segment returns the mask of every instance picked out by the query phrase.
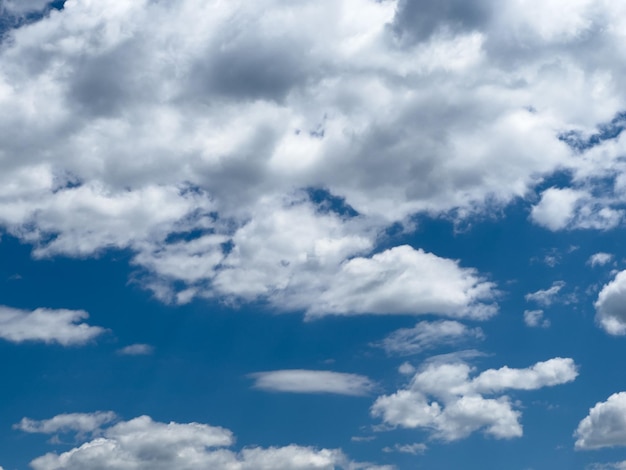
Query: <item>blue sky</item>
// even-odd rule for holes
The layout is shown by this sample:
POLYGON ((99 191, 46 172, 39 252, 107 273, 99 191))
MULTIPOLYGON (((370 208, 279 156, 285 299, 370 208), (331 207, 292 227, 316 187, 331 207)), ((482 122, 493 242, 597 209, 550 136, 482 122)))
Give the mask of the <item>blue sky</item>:
POLYGON ((75 470, 214 469, 218 470, 565 469, 626 469, 626 379, 620 361, 626 344, 625 141, 623 134, 626 7, 607 1, 318 0, 202 1, 98 0, 0 0, 0 355, 0 470, 75 470))

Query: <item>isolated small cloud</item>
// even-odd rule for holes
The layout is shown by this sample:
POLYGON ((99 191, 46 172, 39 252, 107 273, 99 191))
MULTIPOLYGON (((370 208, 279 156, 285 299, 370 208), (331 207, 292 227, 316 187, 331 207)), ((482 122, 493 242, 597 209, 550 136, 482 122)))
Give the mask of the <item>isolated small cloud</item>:
POLYGON ((105 332, 104 328, 89 325, 81 321, 89 317, 88 313, 81 310, 53 309, 39 308, 32 311, 22 310, 4 306, 0 306, 0 338, 15 343, 20 343, 29 341, 49 343, 55 343, 65 346, 83 345, 105 332))
POLYGON ((360 396, 369 394, 376 385, 370 379, 362 375, 315 370, 280 370, 276 371, 254 373, 250 375, 255 381, 254 388, 268 391, 298 393, 321 393, 360 396))
POLYGON ((595 303, 596 315, 596 319, 600 326, 608 333, 612 335, 626 335, 626 270, 618 273, 613 280, 603 286, 595 303))
POLYGON ((535 292, 524 295, 527 302, 535 302, 543 306, 548 306, 555 302, 559 293, 563 288, 566 285, 564 281, 555 281, 550 288, 543 290, 539 290, 535 292))
POLYGON ((532 327, 537 327, 548 328, 550 325, 550 321, 544 318, 544 310, 524 310, 524 321, 527 326, 532 327))
POLYGON ((574 434, 576 439, 575 445, 576 449, 585 450, 619 446, 626 446, 626 392, 612 394, 605 402, 599 402, 589 410, 589 414, 579 424, 574 434))
POLYGON ((146 344, 134 344, 127 346, 118 350, 118 353, 122 355, 138 356, 139 355, 151 355, 154 351, 154 347, 150 345, 146 344))
POLYGON ((490 436, 504 439, 520 437, 523 432, 520 422, 521 412, 515 409, 509 397, 503 394, 506 390, 532 390, 572 382, 578 375, 577 368, 571 358, 555 358, 524 369, 513 369, 505 366, 499 369, 489 369, 472 378, 470 374, 475 370, 464 362, 439 360, 425 364, 415 375, 407 387, 392 394, 379 397, 371 408, 372 415, 381 418, 385 424, 407 428, 420 428, 431 432, 431 437, 445 441, 453 441, 465 438, 474 432, 481 431, 490 436))
POLYGON ((42 420, 34 420, 26 417, 12 427, 18 429, 24 432, 31 433, 53 434, 57 433, 76 432, 80 434, 91 433, 100 430, 103 425, 111 423, 117 419, 117 415, 111 411, 105 412, 99 412, 89 413, 71 413, 58 415, 50 419, 42 420))
POLYGON ((608 253, 603 252, 599 252, 590 256, 589 260, 586 263, 593 267, 599 266, 603 266, 607 264, 613 260, 613 255, 608 253))
POLYGON ((479 340, 484 338, 484 334, 480 328, 470 328, 460 322, 448 320, 434 321, 433 322, 425 321, 417 323, 414 328, 404 328, 393 332, 384 339, 380 344, 388 354, 405 355, 409 355, 419 353, 425 350, 431 349, 442 346, 458 345, 469 340, 479 340))
POLYGON ((424 454, 428 447, 422 443, 415 443, 413 444, 408 444, 400 445, 402 444, 397 444, 392 447, 387 447, 383 448, 383 452, 392 453, 390 452, 408 453, 406 454, 419 455, 424 454))
POLYGON ((584 192, 568 188, 553 188, 548 189, 543 192, 539 203, 532 208, 531 215, 531 219, 537 224, 547 228, 552 231, 556 231, 566 228, 574 217, 578 202, 588 196, 584 192))

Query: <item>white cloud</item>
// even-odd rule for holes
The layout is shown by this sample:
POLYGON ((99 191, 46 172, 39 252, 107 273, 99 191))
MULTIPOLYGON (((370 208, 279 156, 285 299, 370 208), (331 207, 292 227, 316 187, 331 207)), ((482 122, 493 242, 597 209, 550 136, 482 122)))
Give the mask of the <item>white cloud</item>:
POLYGON ((463 342, 474 339, 479 340, 485 336, 480 328, 470 328, 463 324, 456 321, 444 320, 431 322, 425 321, 417 323, 414 328, 404 328, 393 332, 384 339, 380 344, 388 354, 409 355, 418 353, 425 350, 443 346, 458 345, 463 342))
POLYGON ((565 282, 561 281, 555 281, 550 288, 543 290, 539 290, 535 292, 527 294, 525 296, 526 301, 532 301, 537 303, 543 306, 548 306, 555 302, 559 293, 565 286, 565 282))
POLYGON ((559 230, 565 228, 570 222, 574 216, 576 206, 580 200, 588 196, 583 192, 574 190, 567 188, 549 188, 543 192, 540 202, 532 208, 531 217, 533 221, 553 231, 559 230))
POLYGON ((12 308, 0 305, 0 338, 11 342, 18 343, 33 341, 48 343, 57 343, 64 346, 83 345, 106 331, 102 327, 91 326, 81 321, 89 317, 86 311, 61 309, 57 310, 41 308, 29 311, 12 308))
POLYGON ((544 314, 543 310, 524 310, 524 321, 527 326, 532 327, 539 327, 546 328, 550 326, 550 321, 544 318, 544 314))
POLYGON ((406 444, 402 445, 397 443, 394 447, 387 447, 383 448, 383 452, 395 452, 406 453, 414 455, 419 455, 424 454, 428 447, 422 443, 416 443, 412 444, 406 444))
POLYGON ((496 438, 511 438, 522 436, 522 427, 519 421, 521 413, 514 408, 509 397, 501 394, 507 390, 531 390, 572 382, 578 374, 573 359, 555 358, 544 362, 540 362, 526 369, 513 369, 506 367, 486 370, 473 378, 469 376, 473 370, 467 363, 438 361, 427 363, 414 376, 407 388, 402 389, 393 394, 379 397, 372 407, 372 415, 381 418, 386 424, 408 428, 422 428, 430 431, 433 438, 452 441, 464 438, 479 430, 496 438), (492 398, 488 395, 501 395, 492 398))
POLYGON ((153 353, 154 347, 150 345, 146 344, 132 344, 118 350, 118 353, 124 355, 129 355, 133 356, 140 355, 149 355, 153 353))
POLYGON ((626 334, 626 271, 622 271, 616 274, 615 278, 604 286, 601 290, 595 303, 596 313, 596 320, 607 333, 614 335, 622 335, 626 334))
POLYGON ((613 255, 608 253, 599 252, 590 256, 589 260, 586 263, 593 267, 599 266, 603 266, 607 264, 613 260, 613 255))
POLYGON ((28 418, 24 418, 12 427, 28 433, 33 433, 54 434, 60 432, 64 433, 73 431, 82 435, 88 433, 93 433, 99 431, 103 425, 111 423, 117 419, 117 414, 110 412, 78 413, 61 414, 46 420, 35 420, 28 418))
POLYGON ((122 421, 104 430, 103 435, 61 454, 49 453, 32 461, 30 465, 35 470, 93 470, 105 468, 114 468, 118 470, 167 470, 177 468, 192 470, 204 470, 208 468, 218 470, 271 470, 279 468, 286 470, 332 470, 336 469, 357 470, 392 470, 392 467, 380 467, 352 462, 339 450, 323 449, 290 445, 284 447, 254 448, 245 448, 238 453, 227 448, 234 444, 233 434, 229 430, 198 423, 164 423, 156 422, 146 415, 127 421, 122 421))
POLYGON ((577 439, 575 445, 577 449, 585 450, 619 446, 626 446, 626 392, 612 394, 605 402, 600 402, 590 409, 588 416, 583 419, 579 424, 577 429, 574 434, 577 439))
POLYGON ((327 371, 309 370, 294 370, 283 370, 255 373, 249 376, 255 379, 254 388, 270 391, 300 393, 326 393, 357 396, 366 395, 372 391, 374 384, 365 376, 327 371))

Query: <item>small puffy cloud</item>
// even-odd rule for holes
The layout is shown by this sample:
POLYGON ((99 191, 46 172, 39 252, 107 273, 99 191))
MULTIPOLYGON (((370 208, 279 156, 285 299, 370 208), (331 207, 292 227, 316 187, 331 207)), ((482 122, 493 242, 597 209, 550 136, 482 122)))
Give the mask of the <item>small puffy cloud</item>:
POLYGON ((596 313, 596 319, 600 326, 608 333, 612 335, 626 335, 626 271, 622 271, 616 274, 614 279, 605 285, 601 290, 595 303, 596 313))
POLYGON ((102 435, 60 454, 49 453, 33 460, 29 465, 35 470, 93 470, 112 467, 118 470, 170 470, 176 468, 193 470, 272 470, 280 468, 286 470, 377 470, 392 470, 392 467, 380 467, 351 461, 338 449, 319 449, 294 445, 263 448, 245 448, 238 452, 228 449, 234 442, 234 436, 230 430, 199 423, 164 423, 156 422, 146 415, 131 420, 120 422, 104 430, 102 435))
POLYGON ((583 419, 579 424, 574 434, 576 438, 575 447, 581 450, 597 449, 607 447, 626 446, 626 392, 612 394, 605 402, 600 402, 590 409, 588 416, 583 419))
POLYGON ((274 371, 254 373, 249 376, 255 380, 254 387, 263 390, 269 391, 299 393, 323 393, 358 396, 366 395, 372 391, 375 386, 369 378, 360 375, 327 371, 311 370, 279 370, 274 371))
POLYGON ((577 369, 571 358, 555 358, 524 369, 513 369, 505 366, 499 369, 489 369, 472 378, 473 368, 462 362, 448 362, 440 360, 428 363, 416 373, 407 388, 401 389, 393 394, 379 397, 371 408, 372 415, 381 418, 388 425, 409 428, 422 428, 430 431, 433 438, 450 441, 464 438, 481 429, 485 434, 498 438, 511 438, 521 436, 523 431, 519 419, 522 413, 515 409, 509 397, 502 394, 507 390, 532 390, 571 382, 578 376, 577 369))
POLYGON ((393 248, 374 255, 370 258, 356 257, 351 259, 343 264, 327 290, 321 293, 317 300, 307 313, 308 318, 327 314, 348 315, 358 313, 385 314, 437 314, 454 317, 463 317, 483 319, 495 314, 497 308, 490 302, 494 296, 494 285, 481 278, 474 269, 460 267, 457 261, 443 258, 406 245, 393 248))
POLYGON ((526 325, 530 327, 539 327, 546 328, 550 326, 550 321, 544 318, 544 310, 525 310, 523 318, 526 325))
POLYGON ((32 311, 21 310, 0 305, 0 338, 11 342, 20 343, 28 341, 43 342, 48 344, 55 343, 66 346, 82 345, 95 338, 105 332, 104 328, 89 325, 81 321, 89 317, 88 313, 80 310, 52 309, 39 308, 32 311))
POLYGON ((600 252, 590 255, 590 257, 586 263, 593 267, 599 266, 603 266, 607 264, 613 260, 613 255, 608 253, 600 252))
POLYGON ((532 301, 544 306, 548 306, 555 302, 556 298, 559 293, 563 288, 565 286, 565 282, 561 281, 555 281, 550 288, 543 290, 539 290, 535 292, 524 295, 527 302, 532 301))
POLYGON ((150 345, 146 344, 134 344, 127 346, 118 350, 118 354, 125 355, 135 356, 142 355, 151 355, 154 351, 154 347, 150 345))
POLYGON ((477 340, 481 339, 485 336, 480 328, 470 328, 460 322, 447 320, 429 322, 425 321, 417 323, 413 328, 400 329, 391 333, 380 344, 388 354, 407 355, 415 354, 423 351, 441 346, 448 346, 453 345, 457 346, 461 343, 472 339, 477 340))
POLYGON ((531 219, 536 223, 553 231, 559 230, 565 228, 574 217, 576 206, 580 200, 586 197, 586 193, 568 188, 553 188, 548 189, 543 192, 539 203, 532 208, 531 215, 531 219))
POLYGON ((111 423, 117 419, 117 414, 110 412, 78 413, 71 413, 58 415, 50 419, 44 420, 35 420, 28 418, 24 418, 18 423, 14 425, 14 429, 18 429, 24 432, 31 433, 53 434, 57 433, 76 432, 80 434, 91 433, 98 431, 103 425, 111 423))

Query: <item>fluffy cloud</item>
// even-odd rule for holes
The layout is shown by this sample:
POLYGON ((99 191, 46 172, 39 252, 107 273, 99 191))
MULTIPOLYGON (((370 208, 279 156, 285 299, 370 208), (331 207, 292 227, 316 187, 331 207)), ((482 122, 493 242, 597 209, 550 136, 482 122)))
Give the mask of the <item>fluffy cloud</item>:
POLYGON ((151 345, 145 344, 133 344, 128 346, 127 346, 118 350, 118 353, 124 355, 129 355, 133 356, 142 355, 149 355, 153 353, 154 349, 151 345))
MULTIPOLYGON (((64 9, 8 33, 0 53, 0 132, 7 137, 0 144, 0 226, 35 247, 35 256, 92 256, 106 249, 128 249, 135 253, 134 263, 146 272, 139 278, 163 300, 185 302, 199 296, 243 300, 266 299, 285 308, 321 313, 441 313, 445 315, 486 316, 479 304, 488 289, 476 274, 398 247, 372 255, 385 229, 420 212, 465 217, 531 194, 536 185, 558 170, 570 171, 571 187, 547 188, 530 217, 552 230, 571 227, 608 228, 621 222, 626 174, 620 159, 625 147, 614 118, 626 103, 623 62, 623 8, 615 2, 541 2, 445 1, 433 6, 426 2, 355 0, 300 2, 286 7, 283 1, 234 2, 183 0, 175 4, 142 0, 67 0, 64 9), (396 269, 391 264, 401 254, 440 273, 451 272, 451 286, 432 285, 424 304, 404 294, 424 272, 407 262, 396 269), (321 208, 303 193, 322 188, 351 208, 352 216, 321 208), (356 295, 364 286, 355 272, 376 281, 370 295, 356 295), (449 302, 442 299, 442 291, 452 292, 449 302)), ((21 5, 40 8, 44 2, 32 0, 21 5)))
POLYGON ((431 430, 433 438, 452 441, 464 438, 479 430, 496 438, 511 438, 521 436, 523 431, 519 420, 521 413, 513 408, 510 397, 501 394, 507 390, 531 390, 572 382, 578 375, 574 361, 568 358, 556 358, 541 362, 525 369, 512 369, 506 366, 499 369, 489 369, 472 378, 469 374, 474 371, 468 364, 461 362, 438 361, 427 364, 415 374, 408 387, 393 394, 379 397, 372 407, 372 416, 381 417, 388 425, 431 430), (486 397, 492 395, 501 395, 496 397, 486 397))
POLYGON ((622 271, 617 274, 613 280, 605 285, 600 292, 595 303, 596 313, 596 320, 607 333, 614 335, 622 335, 626 334, 626 271, 622 271))
POLYGON ((600 402, 590 409, 588 415, 580 422, 574 435, 577 439, 575 445, 577 449, 585 450, 626 445, 626 392, 612 394, 605 402, 600 402))
POLYGON ((532 301, 544 306, 548 306, 552 304, 556 299, 559 293, 563 288, 565 286, 565 282, 561 281, 556 281, 550 288, 543 290, 539 290, 535 292, 527 294, 525 297, 526 301, 532 301))
POLYGON ((587 264, 593 267, 599 266, 603 266, 607 264, 613 260, 613 255, 608 253, 599 252, 592 255, 588 260, 587 264))
POLYGON ((251 377, 255 379, 254 387, 262 390, 283 392, 302 393, 326 393, 346 395, 365 395, 372 391, 374 384, 366 377, 355 374, 340 373, 328 371, 304 370, 279 370, 252 374, 251 377))
POLYGON ((30 465, 35 470, 93 470, 100 469, 123 470, 161 470, 177 468, 204 470, 208 468, 219 470, 268 470, 278 468, 288 470, 320 470, 349 469, 392 470, 391 467, 379 467, 351 462, 341 451, 291 445, 283 447, 256 448, 246 448, 237 453, 227 448, 234 444, 233 434, 229 430, 198 423, 164 423, 156 422, 146 415, 131 420, 120 422, 104 430, 101 436, 61 454, 49 453, 32 461, 30 465))
POLYGON ((380 344, 388 354, 409 355, 418 353, 428 349, 446 345, 453 345, 458 346, 461 342, 473 339, 481 339, 485 336, 480 328, 470 328, 463 324, 456 321, 445 320, 431 322, 425 321, 417 323, 414 328, 406 328, 397 330, 386 337, 380 344))
POLYGON ((550 326, 550 321, 544 318, 544 314, 543 310, 525 310, 523 318, 526 325, 530 327, 539 327, 546 328, 550 326))
POLYGON ((33 341, 48 343, 57 343, 64 346, 82 345, 95 338, 105 332, 103 328, 89 325, 81 322, 90 316, 86 312, 78 310, 58 310, 41 308, 31 311, 16 309, 0 305, 0 338, 11 342, 18 343, 33 341))

